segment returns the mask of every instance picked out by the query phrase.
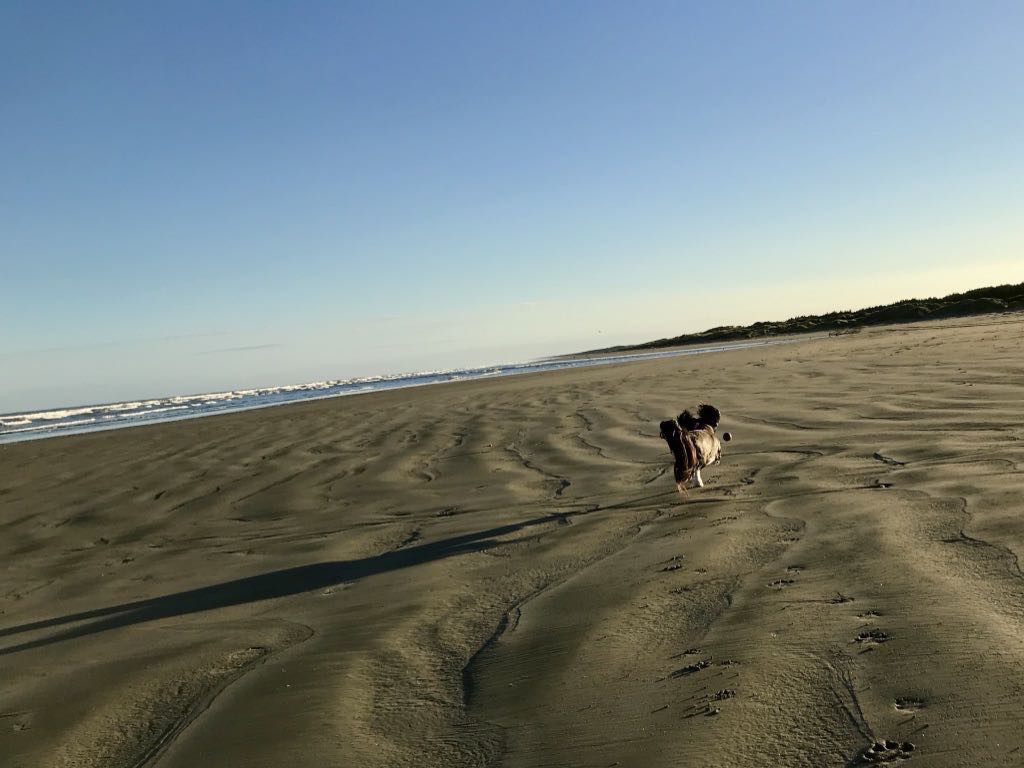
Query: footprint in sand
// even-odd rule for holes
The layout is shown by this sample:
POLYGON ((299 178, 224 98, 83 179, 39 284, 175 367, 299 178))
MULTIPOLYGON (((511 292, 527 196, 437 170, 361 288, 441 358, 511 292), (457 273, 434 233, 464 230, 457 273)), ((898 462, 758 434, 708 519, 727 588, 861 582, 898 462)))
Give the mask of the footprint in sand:
POLYGON ((712 521, 710 524, 713 528, 727 523, 739 519, 738 516, 732 515, 722 517, 712 521))
POLYGON ((926 704, 923 700, 915 697, 897 697, 894 702, 894 705, 897 710, 904 711, 918 711, 925 708, 926 704))
POLYGON ((695 663, 685 666, 669 674, 671 678, 678 678, 687 676, 698 672, 712 665, 710 660, 701 660, 695 663))
POLYGON ((884 643, 892 639, 887 633, 877 628, 860 631, 853 641, 859 643, 866 645, 871 645, 884 643))
POLYGON ((777 579, 777 580, 770 582, 767 586, 771 587, 775 589, 783 589, 795 583, 793 579, 777 579))
POLYGON ((897 742, 889 740, 876 741, 861 752, 860 759, 861 763, 870 764, 887 763, 910 758, 915 749, 915 745, 910 742, 897 742))
POLYGON ((880 611, 874 610, 869 610, 857 615, 859 619, 866 620, 870 620, 878 618, 882 615, 880 611))

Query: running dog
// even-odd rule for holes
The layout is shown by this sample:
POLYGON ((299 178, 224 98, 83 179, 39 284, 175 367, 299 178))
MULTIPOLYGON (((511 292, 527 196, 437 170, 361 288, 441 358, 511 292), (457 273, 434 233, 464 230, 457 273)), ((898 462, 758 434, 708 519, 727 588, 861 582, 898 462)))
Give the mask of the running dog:
MULTIPOLYGON (((691 479, 696 487, 703 487, 700 470, 721 460, 722 446, 716 433, 721 417, 719 410, 713 406, 702 403, 697 410, 697 416, 692 415, 688 410, 684 410, 677 419, 662 421, 660 425, 660 435, 666 441, 675 459, 674 475, 678 491, 683 493, 691 479)), ((727 442, 731 440, 731 433, 723 432, 721 440, 727 442)))

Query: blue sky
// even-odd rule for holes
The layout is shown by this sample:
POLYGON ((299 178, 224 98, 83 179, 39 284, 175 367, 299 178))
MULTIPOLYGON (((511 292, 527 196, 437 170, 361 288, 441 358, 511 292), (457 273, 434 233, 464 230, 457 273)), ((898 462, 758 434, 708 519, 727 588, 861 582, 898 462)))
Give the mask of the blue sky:
POLYGON ((1024 51, 1019 44, 1024 8, 1019 2, 534 3, 6 3, 0 17, 0 411, 506 361, 741 323, 1024 279, 1024 51))

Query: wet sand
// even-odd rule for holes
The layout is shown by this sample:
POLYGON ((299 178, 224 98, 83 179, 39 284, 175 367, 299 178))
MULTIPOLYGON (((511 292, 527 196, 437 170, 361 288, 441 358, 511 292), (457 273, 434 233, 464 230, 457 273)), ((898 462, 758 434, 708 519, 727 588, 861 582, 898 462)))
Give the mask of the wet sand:
POLYGON ((1017 555, 1024 550, 1024 318, 1019 314, 885 328, 791 345, 389 392, 0 447, 0 766, 24 768, 419 766, 846 766, 868 760, 939 766, 1024 764, 1024 578, 1017 555), (720 465, 704 472, 707 487, 678 496, 657 423, 701 399, 719 406, 733 438, 720 465), (863 758, 873 741, 914 744, 863 758))

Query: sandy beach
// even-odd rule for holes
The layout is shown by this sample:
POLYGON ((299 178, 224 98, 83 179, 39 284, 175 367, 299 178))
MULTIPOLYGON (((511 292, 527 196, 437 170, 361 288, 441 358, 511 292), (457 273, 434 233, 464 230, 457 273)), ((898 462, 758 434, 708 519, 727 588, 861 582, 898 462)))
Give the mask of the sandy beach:
POLYGON ((355 396, 181 422, 0 446, 0 765, 4 768, 299 768, 328 766, 838 766, 890 760, 922 766, 1024 765, 1024 579, 1017 555, 1024 550, 1024 317, 1017 314, 881 328, 790 345, 355 396), (701 400, 717 405, 733 438, 720 465, 705 472, 706 487, 678 496, 658 422, 701 400))

